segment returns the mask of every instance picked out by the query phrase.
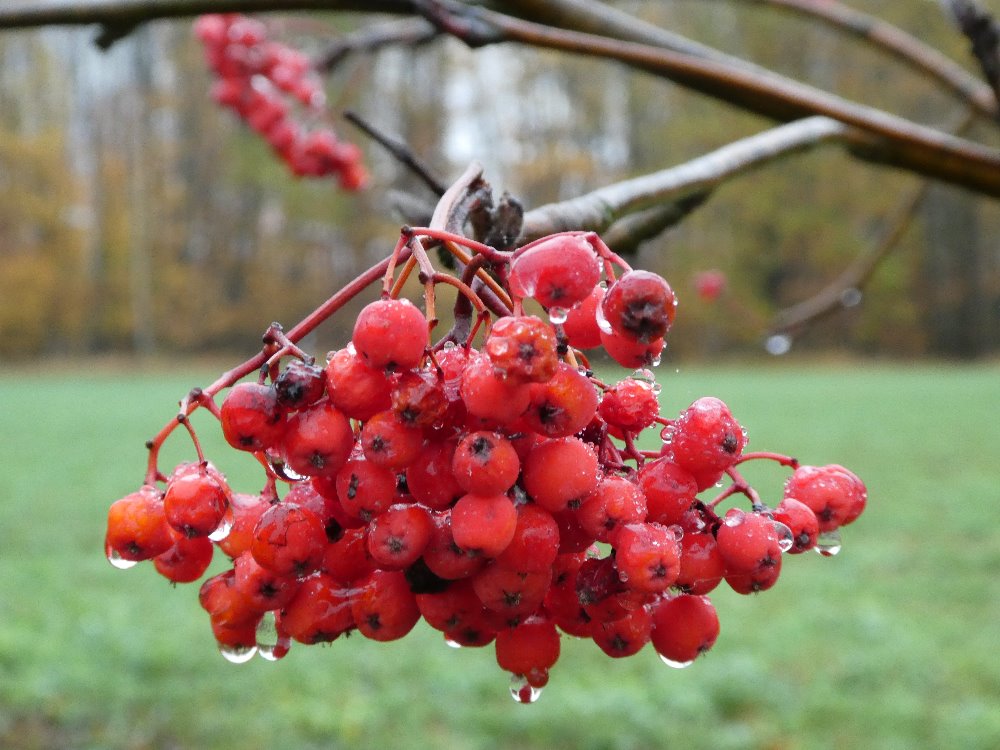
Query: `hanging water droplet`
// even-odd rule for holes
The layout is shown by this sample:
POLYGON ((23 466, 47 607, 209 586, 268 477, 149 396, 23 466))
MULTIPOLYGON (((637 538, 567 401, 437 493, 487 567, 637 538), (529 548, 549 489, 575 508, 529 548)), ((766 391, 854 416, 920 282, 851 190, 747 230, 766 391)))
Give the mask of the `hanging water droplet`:
POLYGON ((223 657, 228 661, 235 664, 241 664, 246 662, 253 658, 257 651, 257 646, 230 646, 219 643, 219 650, 223 657))
POLYGON ((668 666, 675 669, 683 669, 688 667, 694 663, 694 660, 684 661, 677 661, 670 659, 662 654, 658 654, 661 661, 668 666))
POLYGON ((684 528, 677 524, 672 524, 669 528, 674 537, 676 541, 680 542, 684 536, 684 528))
POLYGON ((658 353, 650 357, 649 364, 653 367, 657 367, 661 364, 662 360, 662 354, 658 353))
POLYGON ((512 675, 510 685, 510 692, 512 697, 516 702, 525 703, 533 703, 538 700, 542 692, 542 688, 537 688, 531 685, 523 675, 512 675))
POLYGON ((459 649, 463 647, 462 644, 455 640, 445 637, 445 644, 452 648, 459 649))
POLYGON ((256 630, 257 653, 267 661, 277 661, 286 655, 291 645, 291 637, 278 633, 276 617, 274 611, 267 611, 261 618, 256 630))
POLYGON ((208 537, 211 542, 218 542, 223 540, 228 536, 232 529, 234 520, 232 509, 228 509, 219 525, 208 537))
MULTIPOLYGON (((744 512, 732 511, 726 514, 722 520, 723 524, 729 527, 734 528, 744 524, 745 516, 744 512)), ((721 486, 721 484, 717 484, 716 486, 721 486)))
POLYGON ((846 308, 854 307, 861 303, 863 296, 862 292, 857 287, 850 287, 843 290, 840 295, 840 301, 842 306, 846 308))
POLYGON ((109 549, 107 552, 107 559, 112 566, 120 570, 125 570, 134 567, 138 561, 124 559, 117 550, 109 549))
POLYGON ((604 314, 602 305, 598 304, 596 307, 595 318, 599 329, 606 334, 611 334, 613 330, 611 325, 604 314))
POLYGON ((446 341, 442 348, 445 350, 451 350, 456 348, 457 344, 453 341, 446 341))
POLYGON ((792 530, 785 524, 781 522, 772 520, 772 524, 778 536, 778 544, 782 553, 788 552, 794 545, 794 536, 792 530))
POLYGON ((842 545, 841 537, 838 529, 821 532, 818 537, 815 548, 817 552, 824 556, 835 556, 841 551, 842 545))
POLYGON ((656 382, 655 376, 653 372, 645 367, 634 371, 631 375, 632 379, 644 385, 649 386, 656 382))
POLYGON ((567 319, 569 310, 567 308, 557 307, 550 307, 548 313, 550 322, 554 325, 561 325, 565 323, 567 319))
POLYGON ((774 356, 780 356, 789 352, 792 345, 792 338, 785 334, 776 334, 767 338, 765 345, 765 350, 770 354, 774 356))

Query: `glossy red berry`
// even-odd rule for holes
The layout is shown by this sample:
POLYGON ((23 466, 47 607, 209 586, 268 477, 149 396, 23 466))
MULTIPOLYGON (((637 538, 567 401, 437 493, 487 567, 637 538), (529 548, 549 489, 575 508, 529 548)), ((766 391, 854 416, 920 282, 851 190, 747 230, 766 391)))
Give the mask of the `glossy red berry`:
POLYGON ((497 634, 495 645, 497 662, 501 669, 519 675, 525 675, 537 668, 548 669, 556 663, 560 654, 560 637, 554 623, 547 619, 538 616, 528 618, 514 627, 501 630, 497 634))
POLYGON ((218 472, 205 465, 187 465, 176 473, 168 483, 163 502, 167 521, 173 529, 189 537, 208 536, 216 530, 224 519, 229 503, 230 490, 218 472))
POLYGON ((330 358, 325 369, 326 387, 330 401, 348 417, 365 421, 378 412, 388 409, 391 405, 390 384, 382 372, 370 366, 355 350, 352 345, 334 353, 330 358))
POLYGON ((588 296, 600 280, 600 266, 596 253, 585 235, 566 233, 546 237, 520 249, 511 265, 509 278, 511 290, 516 296, 533 298, 547 309, 557 308, 568 310, 588 296))
POLYGON ((661 458, 644 464, 638 475, 638 483, 647 500, 648 520, 666 525, 680 524, 685 514, 695 501, 698 489, 695 478, 686 470, 666 458, 661 458))
POLYGON ((452 470, 454 478, 467 493, 484 496, 504 494, 512 487, 520 472, 520 461, 514 448, 508 440, 493 432, 480 431, 469 433, 459 442, 453 455, 452 470))
POLYGON ((819 521, 813 510, 807 505, 792 497, 785 497, 779 504, 772 514, 774 520, 785 525, 790 529, 792 536, 792 546, 787 550, 791 554, 799 554, 815 547, 817 542, 820 529, 819 521))
POLYGON ((367 546, 369 554, 376 565, 383 569, 402 570, 413 564, 423 553, 430 541, 434 530, 433 523, 427 510, 417 505, 398 504, 391 506, 373 519, 368 527, 367 546))
POLYGON ((660 600, 652 609, 652 626, 651 640, 654 648, 663 659, 675 666, 685 666, 707 651, 714 645, 720 630, 718 616, 710 600, 703 596, 681 595, 676 597, 660 600))
POLYGON ((580 501, 596 487, 600 477, 597 455, 591 446, 574 436, 544 441, 533 447, 525 461, 522 480, 524 488, 534 501, 547 510, 554 513, 565 509, 571 501, 580 501))
POLYGON ((615 562, 620 578, 630 590, 648 593, 662 593, 675 584, 680 572, 682 549, 679 540, 678 528, 654 523, 633 522, 619 525, 612 534, 611 543, 615 553, 615 562))
POLYGON ((323 522, 315 513, 297 505, 285 502, 270 507, 260 518, 254 532, 254 537, 250 550, 254 559, 261 567, 282 576, 302 576, 317 570, 321 565, 328 540, 323 522))
POLYGON ((361 431, 360 443, 365 456, 371 462, 398 471, 404 470, 420 457, 424 443, 424 433, 420 427, 403 422, 394 411, 385 411, 372 416, 365 424, 361 431))
POLYGON ((467 494, 458 500, 451 512, 451 527, 455 542, 461 549, 491 558, 500 554, 512 540, 517 525, 517 512, 511 500, 505 495, 501 494, 486 496, 467 494))
POLYGON ((608 542, 617 528, 622 525, 643 522, 647 515, 646 501, 641 489, 634 483, 620 476, 606 475, 590 494, 584 498, 577 512, 580 523, 584 529, 600 541, 608 542))
POLYGON ((613 658, 624 658, 638 653, 650 640, 652 625, 651 616, 644 606, 627 611, 621 618, 609 621, 594 620, 590 623, 589 635, 603 652, 613 658))
POLYGON ((819 522, 819 531, 829 531, 852 522, 863 512, 867 501, 867 491, 863 482, 852 472, 839 465, 800 466, 786 482, 784 496, 797 499, 813 510, 819 522))
POLYGON ((726 564, 728 572, 751 572, 776 566, 780 563, 781 551, 779 535, 772 520, 766 516, 756 513, 750 513, 734 508, 727 512, 716 534, 719 552, 726 564))
POLYGON ((652 425, 659 413, 659 405, 656 391, 651 383, 631 378, 625 378, 603 393, 598 411, 601 418, 610 425, 626 432, 636 433, 652 425))
POLYGON ((108 512, 105 546, 107 556, 112 562, 123 566, 130 562, 136 562, 153 558, 169 550, 175 542, 164 512, 163 495, 155 486, 147 485, 112 504, 108 512))
POLYGON ((154 565, 157 571, 168 580, 175 583, 189 583, 200 579, 211 563, 214 551, 214 547, 211 541, 205 537, 189 538, 174 531, 174 545, 168 550, 154 558, 154 565))
POLYGON ((335 475, 349 456, 354 440, 354 434, 347 418, 331 402, 323 401, 296 413, 289 419, 282 444, 285 462, 292 471, 301 476, 335 475))
POLYGON ((229 444, 238 450, 259 451, 273 447, 281 441, 284 428, 284 413, 279 404, 276 391, 273 387, 253 382, 237 383, 229 392, 220 407, 221 424, 224 437, 229 444))
POLYGON ((704 397, 695 401, 683 412, 670 429, 671 442, 664 447, 664 452, 673 457, 673 461, 693 474, 703 474, 723 471, 731 466, 741 454, 746 443, 746 435, 724 402, 714 397, 704 397))
POLYGON ((563 330, 570 346, 579 349, 588 349, 595 348, 601 345, 600 330, 597 319, 597 310, 606 290, 601 286, 595 286, 588 296, 576 306, 570 309, 563 325, 563 330))
POLYGON ((308 406, 320 400, 326 392, 326 381, 324 369, 319 367, 313 363, 295 359, 286 366, 275 381, 274 388, 278 403, 284 408, 294 410, 308 406))
POLYGON ((420 616, 416 601, 402 572, 376 570, 359 584, 351 599, 351 610, 358 630, 368 638, 379 641, 389 641, 402 638, 414 627, 420 616))
POLYGON ((563 437, 576 434, 588 425, 596 413, 598 398, 595 387, 583 373, 567 363, 561 361, 554 376, 545 383, 538 383, 530 385, 530 402, 523 418, 526 425, 536 432, 547 437, 563 437))
POLYGON ((643 344, 647 344, 664 337, 672 324, 676 313, 676 298, 668 283, 657 274, 642 270, 632 270, 624 274, 608 288, 599 308, 599 314, 614 333, 643 344))
POLYGON ((360 313, 355 324, 352 341, 357 352, 374 368, 397 371, 416 367, 421 361, 428 342, 428 325, 422 312, 406 299, 381 299, 367 305, 360 313))
POLYGON ((554 375, 558 361, 556 337, 551 325, 534 316, 511 316, 499 319, 493 326, 484 346, 485 352, 498 372, 507 379, 526 382, 546 382, 554 375))
POLYGON ((302 582, 292 600, 282 611, 282 626, 289 636, 304 644, 310 644, 330 642, 355 628, 355 624, 351 604, 351 590, 342 586, 329 576, 320 573, 309 577, 302 582))

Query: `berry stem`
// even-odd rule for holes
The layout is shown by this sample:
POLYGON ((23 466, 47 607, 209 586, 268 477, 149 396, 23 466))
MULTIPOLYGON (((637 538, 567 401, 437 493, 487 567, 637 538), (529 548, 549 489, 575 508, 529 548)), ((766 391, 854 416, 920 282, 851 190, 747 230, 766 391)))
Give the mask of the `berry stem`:
POLYGON ((751 460, 771 460, 776 462, 783 466, 795 469, 799 467, 800 463, 796 458, 773 452, 759 451, 745 453, 737 460, 734 465, 738 465, 751 460))

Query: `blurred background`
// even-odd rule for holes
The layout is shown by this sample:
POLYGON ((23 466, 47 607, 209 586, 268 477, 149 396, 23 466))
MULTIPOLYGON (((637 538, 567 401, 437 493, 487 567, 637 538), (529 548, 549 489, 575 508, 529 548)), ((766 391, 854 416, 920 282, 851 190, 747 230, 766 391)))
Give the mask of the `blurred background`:
MULTIPOLYGON (((680 673, 663 666, 650 649, 618 663, 588 644, 563 638, 563 656, 537 705, 515 706, 490 649, 452 651, 423 623, 400 643, 376 645, 356 635, 324 647, 294 647, 284 662, 231 665, 219 657, 194 586, 172 588, 147 564, 123 573, 106 564, 101 549, 107 506, 143 480, 146 440, 170 418, 180 396, 252 354, 270 321, 292 325, 336 289, 390 251, 402 220, 393 210, 392 190, 434 200, 392 159, 341 120, 337 133, 363 146, 373 183, 359 195, 292 178, 261 141, 207 97, 211 81, 188 21, 145 25, 102 54, 92 45, 93 29, 0 33, 0 656, 0 748, 535 748, 640 749, 659 748, 1000 748, 1000 531, 996 528, 1000 320, 1000 202, 936 184, 862 295, 794 339, 787 357, 771 358, 764 346, 773 315, 818 291, 886 231, 892 214, 920 178, 853 160, 838 148, 821 148, 732 181, 678 227, 642 246, 633 264, 664 274, 682 301, 660 376, 666 416, 706 393, 724 398, 751 435, 751 449, 789 452, 807 463, 843 463, 868 482, 871 509, 845 533, 840 556, 789 559, 776 588, 759 596, 713 595, 723 626, 717 647, 680 673), (726 288, 712 301, 697 292, 699 273, 721 268, 726 288)), ((327 80, 332 109, 350 108, 409 144, 447 183, 477 159, 498 194, 507 189, 529 208, 678 163, 770 126, 767 121, 614 65, 503 46, 474 51, 449 41, 349 58, 327 80)), ((861 102, 939 127, 953 123, 962 106, 935 85, 866 46, 801 18, 724 0, 616 3, 668 28, 861 102)), ((856 0, 852 5, 895 22, 974 70, 965 41, 931 1, 856 0)), ((359 27, 362 17, 314 15, 272 19, 276 36, 318 53, 321 39, 359 27)), ((226 450, 208 420, 200 430, 208 453, 241 492, 259 489, 259 468, 226 450)), ((306 346, 318 355, 343 344, 354 321, 349 310, 325 324, 306 346)), ((783 472, 768 466, 749 477, 766 497, 779 497, 783 472)), ((180 434, 168 444, 164 464, 193 457, 180 434)), ((996 126, 985 122, 967 134, 995 148, 1000 142, 996 126)))

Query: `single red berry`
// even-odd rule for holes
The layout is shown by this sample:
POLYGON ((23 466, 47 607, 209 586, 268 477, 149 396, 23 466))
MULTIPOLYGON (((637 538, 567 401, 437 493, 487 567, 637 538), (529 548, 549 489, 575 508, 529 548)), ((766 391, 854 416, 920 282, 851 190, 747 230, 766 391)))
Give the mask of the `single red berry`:
POLYGON ((687 471, 666 458, 661 458, 644 464, 638 473, 638 483, 647 500, 647 520, 667 525, 680 524, 686 511, 691 507, 696 498, 698 487, 694 477, 687 471))
POLYGON ((525 460, 522 480, 524 488, 532 499, 542 507, 554 513, 561 511, 572 501, 579 501, 597 487, 600 475, 597 457, 592 447, 575 437, 565 437, 542 442, 534 446, 525 460))
POLYGON ((599 402, 595 387, 585 375, 568 363, 560 362, 554 376, 547 382, 530 385, 530 403, 524 415, 524 421, 535 432, 548 437, 563 437, 573 435, 586 427, 594 417, 599 402))
POLYGON ((713 269, 700 272, 696 274, 694 281, 695 288, 700 298, 706 302, 714 302, 724 291, 727 285, 727 279, 725 274, 721 271, 713 269))
POLYGON ((249 550, 253 537, 253 533, 260 516, 271 506, 271 502, 258 495, 235 493, 230 496, 230 510, 232 517, 232 523, 230 533, 216 543, 221 550, 232 559, 249 550))
POLYGON ((263 612, 280 609, 289 604, 298 589, 299 581, 294 575, 279 574, 258 564, 250 552, 245 552, 234 560, 234 588, 253 607, 263 612))
POLYGON ((365 420, 391 406, 390 383, 381 371, 370 366, 355 350, 352 345, 331 354, 325 370, 326 388, 330 401, 347 416, 354 419, 365 420))
POLYGON ((347 514, 367 522, 397 501, 397 483, 396 474, 387 468, 359 458, 353 458, 346 463, 337 474, 336 483, 338 497, 342 507, 347 514))
POLYGON ((536 504, 531 503, 517 506, 517 523, 512 540, 496 559, 499 564, 517 570, 533 572, 550 569, 558 553, 560 539, 559 534, 559 527, 551 513, 536 504))
POLYGON ((316 570, 321 566, 328 541, 323 521, 313 512, 294 504, 284 502, 272 506, 262 515, 256 527, 250 550, 254 559, 261 566, 279 575, 303 576, 316 570))
POLYGON ((444 389, 444 385, 435 370, 426 370, 406 372, 396 377, 391 392, 391 402, 393 410, 404 424, 425 427, 432 427, 446 418, 450 403, 444 389))
POLYGON ((748 571, 729 571, 725 577, 727 583, 737 594, 748 595, 761 592, 770 588, 776 583, 780 574, 782 562, 782 558, 778 557, 775 564, 748 571))
POLYGON ((342 586, 329 576, 321 573, 309 577, 304 580, 290 603, 281 612, 282 625, 285 632, 297 641, 307 644, 330 642, 353 629, 355 625, 351 603, 351 590, 342 586))
POLYGON ((456 446, 452 464, 452 473, 459 485, 468 493, 484 496, 504 494, 512 487, 520 472, 520 461, 514 448, 508 440, 493 432, 478 431, 468 434, 456 446))
POLYGON ((178 583, 188 583, 198 580, 205 572, 211 563, 214 550, 212 542, 206 537, 189 538, 174 531, 174 544, 171 548, 154 558, 154 565, 157 571, 171 582, 178 583))
POLYGON ((529 384, 508 380, 498 373, 492 361, 487 356, 475 356, 470 358, 463 374, 460 389, 461 398, 469 414, 500 425, 511 423, 523 414, 528 407, 531 397, 531 392, 529 384))
POLYGON ((354 434, 347 418, 330 401, 322 401, 296 413, 289 420, 282 444, 284 459, 290 469, 300 475, 308 476, 336 474, 348 457, 354 442, 354 434))
POLYGON ((674 422, 670 431, 671 442, 664 446, 664 451, 673 457, 674 462, 694 474, 704 474, 723 471, 733 465, 740 456, 746 443, 746 435, 724 402, 714 397, 703 397, 691 404, 674 422))
POLYGON ((252 382, 237 383, 229 392, 220 407, 222 432, 227 442, 237 450, 260 451, 273 447, 281 440, 285 424, 283 411, 279 405, 274 387, 252 382))
POLYGON ((644 368, 658 365, 665 345, 662 338, 653 339, 647 343, 636 341, 616 332, 607 332, 601 328, 599 336, 601 344, 610 357, 622 366, 631 369, 644 368))
POLYGON ((468 494, 458 500, 451 512, 451 529, 455 542, 461 549, 492 558, 500 554, 512 540, 517 525, 517 512, 511 500, 506 495, 500 494, 487 496, 468 494))
POLYGON ((792 554, 799 554, 815 547, 817 542, 820 528, 817 516, 809 506, 792 497, 785 497, 779 504, 773 514, 773 519, 789 528, 792 535, 792 545, 787 551, 792 554))
POLYGON ((325 371, 313 363, 295 359, 288 364, 275 381, 274 388, 279 404, 285 408, 295 410, 314 404, 322 398, 326 389, 325 371))
POLYGON ((460 497, 466 493, 455 477, 452 467, 455 450, 455 444, 451 442, 438 442, 427 445, 417 461, 411 464, 406 470, 406 481, 408 489, 415 500, 435 510, 443 510, 449 508, 460 497))
POLYGON ((190 537, 203 536, 207 537, 217 529, 225 516, 229 502, 230 491, 219 473, 206 465, 186 465, 177 471, 168 482, 163 501, 167 522, 176 530, 190 537))
POLYGON ((680 541, 681 549, 680 570, 675 585, 685 593, 699 595, 706 594, 716 588, 726 574, 726 565, 718 549, 717 541, 710 532, 700 532, 698 533, 685 533, 680 541))
POLYGON ((472 585, 478 597, 486 608, 501 615, 509 620, 532 614, 540 607, 549 588, 552 576, 552 570, 535 572, 519 571, 504 566, 494 561, 488 565, 472 578, 472 585))
POLYGON ((589 628, 590 636, 605 654, 613 658, 622 658, 636 654, 650 641, 652 622, 649 612, 642 606, 629 611, 621 618, 608 622, 592 621, 589 628))
POLYGON ((368 552, 367 537, 367 527, 345 529, 341 537, 328 545, 325 550, 321 571, 343 586, 350 586, 375 570, 375 563, 368 552))
POLYGON ((397 371, 413 368, 419 365, 428 342, 428 324, 422 312, 406 299, 381 299, 367 305, 360 313, 355 324, 352 341, 358 353, 374 368, 397 371))
POLYGON ((622 380, 603 394, 598 411, 601 418, 610 425, 628 433, 637 433, 653 424, 659 413, 659 405, 656 391, 652 384, 629 377, 622 380))
POLYGON ((424 443, 424 433, 420 427, 405 423, 399 419, 394 411, 385 411, 372 416, 365 424, 361 432, 360 441, 365 457, 371 462, 398 471, 402 471, 412 464, 421 454, 424 443))
POLYGON ((599 307, 599 312, 613 332, 643 344, 647 344, 664 337, 672 324, 676 313, 676 298, 668 283, 657 274, 642 270, 632 270, 624 274, 610 285, 599 307))
POLYGON ((519 249, 511 263, 509 280, 511 290, 516 296, 533 298, 547 309, 557 308, 567 310, 586 298, 599 282, 601 268, 596 254, 585 234, 563 233, 545 237, 519 249))
POLYGON ((864 510, 867 500, 867 491, 865 485, 854 473, 839 465, 799 466, 787 480, 784 491, 784 497, 795 498, 813 510, 819 522, 819 531, 830 531, 853 522, 864 510))
POLYGON ((679 528, 653 523, 626 523, 618 526, 613 533, 611 541, 615 554, 615 563, 621 580, 633 591, 649 593, 662 593, 676 582, 680 571, 682 550, 678 537, 679 528))
POLYGON ((367 543, 368 552, 376 564, 383 569, 402 570, 410 566, 419 558, 430 541, 434 529, 432 520, 427 510, 417 505, 397 504, 390 507, 375 517, 368 528, 367 543))
POLYGON ((780 565, 781 552, 779 536, 772 520, 764 515, 756 513, 750 513, 734 508, 727 512, 716 534, 719 552, 726 564, 728 573, 752 572, 780 565))
POLYGON ((621 525, 642 522, 647 517, 646 499, 639 487, 625 478, 607 474, 589 495, 584 498, 577 512, 582 527, 600 541, 610 541, 615 530, 621 525))
POLYGON ((652 608, 652 627, 651 640, 654 648, 663 659, 676 666, 685 666, 707 651, 714 645, 719 633, 719 620, 714 607, 707 596, 682 595, 661 600, 652 608))
POLYGON ((554 375, 558 361, 556 337, 551 325, 534 316, 512 316, 500 318, 493 326, 483 348, 498 372, 508 379, 525 382, 546 382, 554 375))
POLYGON ((164 512, 163 495, 155 486, 145 485, 141 489, 114 502, 108 510, 107 527, 105 546, 109 560, 122 566, 132 563, 153 558, 169 550, 175 542, 164 512))
POLYGON ((389 641, 401 638, 409 632, 421 617, 413 594, 402 572, 376 570, 359 584, 351 599, 351 608, 358 630, 368 638, 379 641, 389 641))
POLYGON ((532 615, 514 627, 501 630, 496 634, 495 649, 497 662, 501 669, 517 675, 526 675, 534 669, 548 669, 556 663, 560 654, 560 637, 555 625, 550 619, 532 615))

